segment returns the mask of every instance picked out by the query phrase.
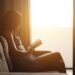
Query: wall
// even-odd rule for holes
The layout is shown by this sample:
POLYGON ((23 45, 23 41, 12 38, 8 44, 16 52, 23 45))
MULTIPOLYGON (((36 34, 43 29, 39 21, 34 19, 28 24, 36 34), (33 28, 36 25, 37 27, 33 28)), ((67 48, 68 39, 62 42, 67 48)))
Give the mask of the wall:
POLYGON ((74 69, 73 71, 75 74, 75 0, 73 0, 73 11, 74 9, 73 14, 73 65, 74 69))

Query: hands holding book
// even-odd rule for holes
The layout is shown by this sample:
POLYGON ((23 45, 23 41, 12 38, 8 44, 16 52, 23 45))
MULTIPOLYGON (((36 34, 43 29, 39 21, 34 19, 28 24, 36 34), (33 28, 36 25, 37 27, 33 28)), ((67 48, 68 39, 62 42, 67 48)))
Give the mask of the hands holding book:
POLYGON ((42 44, 42 41, 39 39, 38 39, 29 46, 28 45, 28 50, 31 54, 32 51, 34 51, 34 49, 42 44))

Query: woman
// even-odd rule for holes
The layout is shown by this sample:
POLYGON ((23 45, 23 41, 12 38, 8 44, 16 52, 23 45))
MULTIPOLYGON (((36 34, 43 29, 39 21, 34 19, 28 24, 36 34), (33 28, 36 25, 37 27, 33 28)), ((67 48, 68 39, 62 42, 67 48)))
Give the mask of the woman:
POLYGON ((2 21, 2 25, 0 25, 1 35, 7 40, 9 49, 9 55, 14 66, 15 71, 26 72, 36 72, 49 71, 53 71, 66 72, 65 69, 64 63, 58 61, 62 59, 60 54, 59 52, 51 53, 53 52, 49 53, 48 53, 38 56, 39 57, 35 57, 30 51, 32 50, 26 50, 22 44, 21 40, 20 39, 15 33, 15 31, 19 25, 22 17, 22 14, 20 12, 13 10, 11 10, 7 12, 3 15, 2 19, 1 23, 2 21))

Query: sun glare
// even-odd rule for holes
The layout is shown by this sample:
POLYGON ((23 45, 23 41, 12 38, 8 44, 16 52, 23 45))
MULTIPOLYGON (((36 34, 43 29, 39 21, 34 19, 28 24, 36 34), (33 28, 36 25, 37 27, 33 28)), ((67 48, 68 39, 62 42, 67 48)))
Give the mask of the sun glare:
POLYGON ((72 27, 73 21, 73 1, 71 0, 29 0, 31 1, 30 4, 30 20, 31 18, 30 22, 33 28, 34 27, 72 27))

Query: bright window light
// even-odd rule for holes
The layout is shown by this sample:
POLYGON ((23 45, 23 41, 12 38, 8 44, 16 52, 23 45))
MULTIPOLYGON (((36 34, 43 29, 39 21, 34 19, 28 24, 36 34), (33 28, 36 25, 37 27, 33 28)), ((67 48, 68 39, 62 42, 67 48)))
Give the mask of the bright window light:
POLYGON ((60 52, 65 62, 66 67, 68 68, 72 68, 73 66, 73 56, 72 58, 73 54, 73 0, 30 0, 30 8, 29 6, 30 10, 29 9, 30 13, 30 18, 31 34, 31 43, 38 39, 38 38, 42 40, 43 44, 37 48, 35 49, 38 50, 49 50, 53 52, 57 52, 56 51, 60 52))
POLYGON ((73 5, 73 1, 71 0, 30 0, 30 6, 31 10, 30 8, 31 14, 31 25, 33 25, 33 27, 72 27, 72 22, 73 16, 72 12, 73 14, 72 10, 73 11, 72 7, 73 5))

